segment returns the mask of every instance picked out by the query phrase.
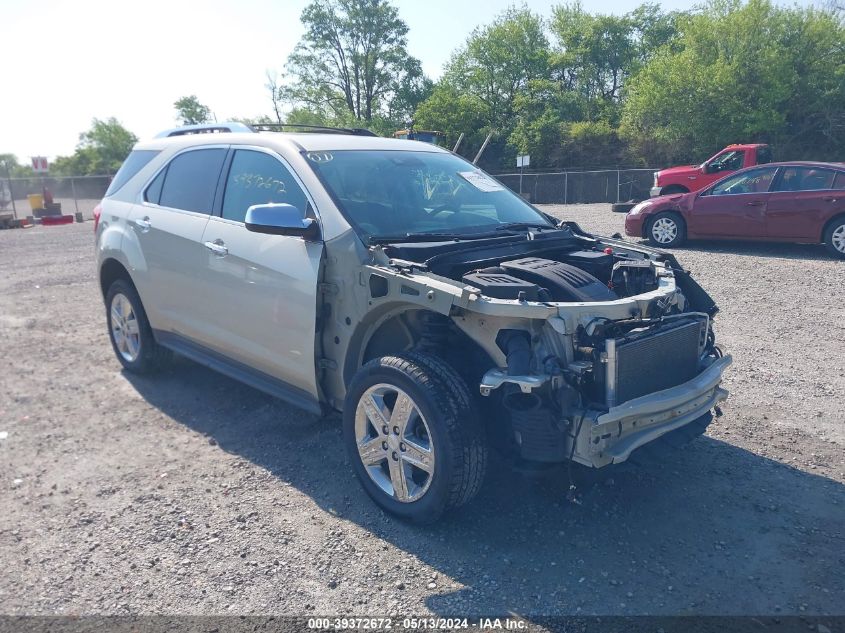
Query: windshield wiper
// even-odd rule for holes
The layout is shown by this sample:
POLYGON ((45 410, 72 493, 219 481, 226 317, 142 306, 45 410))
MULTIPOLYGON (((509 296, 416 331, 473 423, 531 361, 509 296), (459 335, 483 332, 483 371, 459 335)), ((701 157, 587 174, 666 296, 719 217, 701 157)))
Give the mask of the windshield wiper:
POLYGON ((536 222, 511 222, 497 226, 494 230, 498 231, 517 230, 526 230, 531 228, 535 228, 552 230, 556 230, 559 228, 552 224, 536 222))
POLYGON ((372 245, 382 244, 397 243, 428 242, 451 241, 456 241, 464 239, 473 239, 474 236, 451 233, 403 233, 405 234, 383 235, 377 235, 368 237, 368 243, 372 245))
POLYGON ((424 242, 451 241, 474 240, 497 237, 499 232, 508 231, 515 232, 532 228, 558 230, 556 226, 537 222, 512 222, 493 227, 489 230, 477 233, 409 233, 389 235, 377 235, 368 237, 368 243, 374 245, 378 244, 424 242))

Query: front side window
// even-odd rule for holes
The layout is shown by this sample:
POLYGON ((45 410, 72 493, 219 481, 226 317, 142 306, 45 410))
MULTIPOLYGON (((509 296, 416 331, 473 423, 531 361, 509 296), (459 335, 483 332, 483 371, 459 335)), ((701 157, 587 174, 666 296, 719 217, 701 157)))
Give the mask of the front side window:
POLYGON ((506 187, 471 164, 451 154, 438 152, 404 151, 342 150, 305 153, 306 158, 352 224, 367 237, 373 237, 425 233, 471 234, 487 231, 507 223, 528 223, 552 226, 548 220, 506 187))
POLYGON ((776 170, 772 168, 758 169, 748 171, 729 177, 715 185, 710 191, 710 195, 729 195, 753 193, 764 193, 768 191, 770 185, 776 170))
POLYGON ((271 203, 285 203, 290 204, 305 213, 307 202, 304 192, 288 170, 278 159, 266 153, 248 150, 237 150, 234 154, 227 178, 222 210, 222 218, 243 222, 248 208, 253 205, 271 203))
POLYGON ((785 167, 781 179, 776 185, 775 190, 780 192, 789 191, 806 191, 832 189, 836 172, 831 170, 802 167, 785 167))
POLYGON ((227 150, 223 148, 205 149, 188 151, 175 157, 168 165, 161 189, 159 202, 160 206, 202 213, 211 214, 217 183, 227 150))

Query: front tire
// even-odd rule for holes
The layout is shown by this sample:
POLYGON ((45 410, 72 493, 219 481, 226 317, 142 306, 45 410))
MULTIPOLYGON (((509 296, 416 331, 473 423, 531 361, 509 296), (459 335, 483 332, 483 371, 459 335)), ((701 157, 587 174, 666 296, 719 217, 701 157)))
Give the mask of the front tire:
POLYGON ((139 296, 134 286, 125 279, 118 279, 111 284, 106 295, 106 312, 109 335, 115 355, 124 368, 132 373, 143 374, 152 373, 162 368, 171 359, 171 353, 157 344, 139 296))
POLYGON ((826 228, 823 239, 829 251, 835 256, 841 258, 845 258, 845 217, 841 217, 836 219, 826 228))
POLYGON ((354 377, 347 393, 343 415, 344 442, 357 477, 367 493, 382 509, 401 518, 417 523, 433 523, 448 510, 469 502, 478 493, 486 471, 487 446, 482 427, 478 421, 469 389, 455 370, 438 359, 423 353, 408 353, 400 355, 380 357, 365 364, 354 377))
POLYGON ((662 248, 673 248, 682 245, 686 238, 686 227, 684 221, 678 214, 671 212, 663 212, 650 219, 646 227, 646 236, 649 242, 653 245, 662 248))

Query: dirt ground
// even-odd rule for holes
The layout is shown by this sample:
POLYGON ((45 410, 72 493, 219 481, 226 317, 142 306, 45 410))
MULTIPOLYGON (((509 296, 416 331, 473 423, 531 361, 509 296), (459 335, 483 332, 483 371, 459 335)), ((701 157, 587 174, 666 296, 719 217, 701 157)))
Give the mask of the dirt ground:
MULTIPOLYGON (((411 527, 386 516, 365 497, 346 461, 336 420, 318 419, 185 360, 155 379, 123 374, 109 346, 94 268, 92 224, 88 223, 0 232, 0 614, 425 614, 845 614, 845 310, 841 295, 845 264, 810 246, 701 243, 678 251, 679 259, 715 297, 722 307, 716 326, 720 342, 735 358, 726 385, 733 394, 707 435, 650 468, 637 468, 584 492, 582 506, 566 502, 563 475, 535 481, 493 466, 481 494, 469 507, 432 528, 411 527)), ((548 208, 602 234, 622 231, 623 216, 611 213, 607 204, 548 208)))

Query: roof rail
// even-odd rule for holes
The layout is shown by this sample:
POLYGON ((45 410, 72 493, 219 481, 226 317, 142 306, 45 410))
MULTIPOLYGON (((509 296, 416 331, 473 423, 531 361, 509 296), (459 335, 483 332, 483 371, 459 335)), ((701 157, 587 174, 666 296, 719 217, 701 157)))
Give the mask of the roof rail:
POLYGON ((157 134, 155 138, 163 138, 194 134, 215 133, 250 133, 255 131, 250 127, 242 123, 236 122, 224 122, 222 123, 213 123, 192 125, 188 125, 170 129, 157 134))
POLYGON ((271 131, 276 130, 285 131, 289 129, 298 130, 304 132, 327 133, 344 134, 360 136, 369 136, 374 137, 379 135, 365 128, 353 128, 322 126, 317 125, 299 124, 263 123, 251 125, 253 131, 271 131))

